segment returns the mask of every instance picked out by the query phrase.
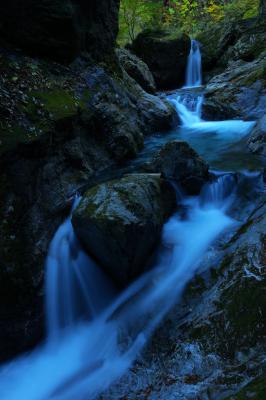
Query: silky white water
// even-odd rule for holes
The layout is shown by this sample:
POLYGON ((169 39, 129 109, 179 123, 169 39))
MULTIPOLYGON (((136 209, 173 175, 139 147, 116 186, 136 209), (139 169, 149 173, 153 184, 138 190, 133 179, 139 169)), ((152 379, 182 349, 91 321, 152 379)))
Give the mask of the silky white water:
POLYGON ((195 41, 197 40, 192 39, 191 42, 191 48, 190 53, 188 59, 187 69, 186 76, 186 87, 190 88, 193 87, 198 87, 202 85, 202 74, 201 55, 199 42, 195 41))
MULTIPOLYGON (((63 330, 73 328, 80 319, 92 319, 99 315, 99 312, 107 306, 114 297, 116 292, 113 286, 102 270, 98 268, 94 261, 85 253, 75 235, 71 222, 70 216, 59 228, 52 241, 49 250, 46 263, 46 306, 47 332, 49 340, 59 340, 63 330)), ((77 197, 74 202, 73 209, 78 205, 80 198, 77 197)))
POLYGON ((175 107, 182 123, 183 132, 188 135, 199 134, 211 134, 215 135, 220 139, 232 142, 237 141, 243 137, 247 136, 255 125, 254 121, 231 120, 219 121, 205 121, 201 118, 202 106, 204 99, 202 95, 195 95, 191 100, 191 94, 188 97, 179 95, 175 98, 169 98, 175 107))
MULTIPOLYGON (((0 372, 0 400, 91 400, 95 398, 126 372, 137 357, 153 331, 168 311, 178 300, 189 281, 195 276, 201 260, 211 243, 222 234, 233 228, 235 221, 227 215, 239 193, 239 187, 248 179, 258 179, 248 174, 237 181, 235 174, 219 174, 213 182, 205 185, 200 196, 190 198, 184 197, 180 204, 186 211, 186 216, 176 213, 164 226, 162 237, 162 245, 153 268, 118 296, 109 280, 97 265, 85 254, 74 233, 71 223, 70 217, 60 226, 51 243, 47 260, 46 279, 47 341, 42 347, 30 354, 1 367, 0 372)), ((248 133, 253 123, 240 121, 206 122, 201 119, 202 96, 195 96, 179 96, 172 99, 182 122, 182 133, 186 138, 196 135, 199 139, 209 135, 213 135, 226 143, 237 140, 248 133)), ((189 65, 188 83, 193 86, 201 85, 201 62, 199 45, 191 44, 191 58, 197 61, 196 71, 189 65)))
MULTIPOLYGON (((213 200, 213 192, 222 193, 220 185, 224 185, 227 178, 221 179, 206 188, 201 197, 184 199, 183 203, 188 209, 185 220, 180 218, 178 214, 174 215, 164 227, 162 240, 163 248, 153 269, 134 283, 97 317, 91 321, 73 324, 73 320, 70 320, 68 330, 60 333, 60 341, 51 336, 43 348, 30 355, 2 368, 0 376, 1 387, 0 391, 1 399, 20 400, 76 399, 91 399, 106 388, 126 371, 138 355, 151 333, 171 306, 177 301, 187 283, 191 280, 196 272, 201 258, 212 241, 222 232, 234 223, 225 213, 234 194, 234 188, 229 192, 225 190, 225 197, 218 202, 213 200)), ((64 223, 56 234, 53 241, 57 243, 64 223)), ((65 264, 65 269, 69 268, 69 258, 65 264)), ((50 253, 55 250, 52 242, 50 253)), ((58 248, 58 257, 61 257, 60 253, 62 249, 58 248)), ((88 301, 88 313, 91 309, 91 305, 88 301)), ((91 262, 88 258, 88 269, 91 262)), ((55 253, 48 256, 53 258, 55 253)), ((64 246, 63 239, 60 246, 64 246)), ((51 293, 49 288, 47 294, 51 293)))

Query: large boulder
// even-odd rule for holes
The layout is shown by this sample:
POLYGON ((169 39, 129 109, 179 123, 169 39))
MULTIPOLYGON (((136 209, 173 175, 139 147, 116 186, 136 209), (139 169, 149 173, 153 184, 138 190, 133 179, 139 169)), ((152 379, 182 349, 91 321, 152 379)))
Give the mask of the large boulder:
POLYGON ((143 144, 143 134, 150 133, 157 129, 164 127, 169 129, 174 111, 171 106, 157 97, 143 91, 139 85, 116 65, 117 69, 112 71, 113 66, 89 67, 86 62, 80 60, 70 67, 47 61, 34 59, 21 54, 8 53, 0 50, 0 67, 3 83, 0 87, 0 255, 1 262, 0 280, 0 362, 23 351, 27 350, 39 340, 44 333, 43 302, 44 267, 49 243, 55 231, 70 211, 69 206, 73 194, 96 183, 99 175, 111 173, 112 167, 134 156, 143 144))
POLYGON ((58 60, 71 61, 82 52, 87 50, 94 58, 101 59, 113 50, 118 30, 118 18, 119 0, 94 0, 90 1, 82 0, 25 0, 22 2, 19 0, 11 0, 7 2, 1 2, 0 7, 0 34, 2 43, 5 41, 32 54, 44 56, 58 60))
POLYGON ((154 94, 156 90, 155 82, 153 76, 148 67, 146 63, 145 63, 139 58, 133 54, 128 50, 120 48, 122 49, 117 49, 116 53, 119 59, 120 64, 122 68, 124 68, 128 75, 132 77, 146 92, 154 94))
POLYGON ((222 238, 214 243, 201 261, 198 274, 188 286, 181 300, 164 319, 146 348, 141 360, 120 380, 102 395, 103 400, 115 400, 125 393, 126 388, 131 387, 127 399, 134 400, 142 393, 149 393, 150 399, 184 399, 188 400, 203 399, 223 399, 232 400, 263 399, 265 392, 265 364, 266 302, 265 289, 266 285, 265 242, 266 207, 261 198, 258 202, 254 199, 257 204, 248 218, 226 245, 225 241, 228 237, 225 232, 222 238), (254 380, 254 384, 249 385, 245 391, 241 388, 254 380), (210 267, 210 272, 201 273, 210 267), (262 379, 255 380, 260 374, 262 379))
POLYGON ((185 76, 187 60, 190 50, 190 39, 186 34, 174 35, 164 31, 150 31, 146 30, 139 34, 133 42, 131 46, 132 51, 146 63, 150 69, 155 79, 158 89, 169 89, 181 86, 185 83, 185 76))
POLYGON ((114 279, 118 284, 124 286, 137 276, 144 271, 144 267, 160 239, 161 230, 164 223, 173 211, 176 203, 174 189, 157 174, 134 174, 126 176, 121 179, 101 184, 88 190, 83 197, 79 206, 73 214, 72 222, 76 233, 89 253, 93 255, 98 261, 114 279))
POLYGON ((224 119, 231 117, 246 119, 259 119, 265 114, 266 100, 266 71, 265 67, 266 57, 266 52, 262 52, 259 57, 252 61, 246 62, 239 60, 230 62, 226 70, 222 73, 216 76, 210 80, 206 88, 205 95, 205 102, 203 105, 203 115, 207 116, 211 114, 216 107, 220 116, 224 113, 224 119), (205 113, 205 104, 207 107, 205 113))
POLYGON ((266 157, 266 115, 264 115, 257 123, 252 132, 248 140, 248 146, 251 152, 258 154, 260 154, 265 157, 266 157))
POLYGON ((232 60, 253 61, 265 50, 266 28, 265 19, 261 18, 250 18, 248 19, 244 19, 234 23, 225 24, 223 23, 219 23, 200 32, 197 37, 202 46, 201 51, 202 49, 203 71, 209 71, 210 75, 223 71, 232 60))
POLYGON ((206 162, 191 148, 187 142, 176 140, 168 143, 162 147, 160 151, 156 154, 151 162, 145 165, 145 169, 162 173, 163 176, 178 183, 188 194, 194 195, 199 193, 203 185, 209 179, 209 168, 206 162))
POLYGON ((163 100, 158 97, 145 92, 124 70, 120 76, 111 76, 104 68, 94 67, 85 71, 84 75, 87 85, 88 92, 85 101, 86 105, 85 112, 82 113, 82 117, 85 122, 90 119, 92 114, 97 123, 98 136, 102 138, 102 144, 107 150, 112 152, 114 159, 121 161, 125 159, 132 158, 143 145, 143 135, 152 133, 158 130, 166 130, 171 128, 175 114, 175 110, 169 102, 163 100))

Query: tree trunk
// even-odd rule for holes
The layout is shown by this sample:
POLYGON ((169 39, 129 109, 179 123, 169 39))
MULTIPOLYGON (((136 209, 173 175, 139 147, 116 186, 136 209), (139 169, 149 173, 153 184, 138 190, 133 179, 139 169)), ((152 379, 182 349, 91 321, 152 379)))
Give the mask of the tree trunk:
POLYGON ((266 18, 266 0, 260 0, 260 16, 261 16, 266 18))

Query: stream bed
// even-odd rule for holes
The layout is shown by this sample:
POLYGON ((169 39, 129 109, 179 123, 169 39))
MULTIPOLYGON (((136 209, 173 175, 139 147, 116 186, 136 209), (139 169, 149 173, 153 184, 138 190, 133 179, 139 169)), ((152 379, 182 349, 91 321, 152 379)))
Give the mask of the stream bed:
MULTIPOLYGON (((193 41, 189 66, 193 71, 189 72, 188 92, 184 89, 171 94, 168 98, 175 106, 181 123, 168 133, 155 135, 146 139, 145 148, 131 167, 136 168, 149 159, 166 142, 177 139, 185 140, 210 164, 215 179, 203 188, 199 196, 191 197, 183 196, 178 192, 177 200, 179 209, 164 226, 161 245, 157 253, 153 267, 119 294, 108 278, 83 250, 75 236, 69 217, 59 228, 51 244, 47 260, 46 295, 48 330, 46 343, 32 353, 1 367, 0 372, 0 399, 7 400, 90 400, 98 397, 130 369, 167 313, 180 301, 187 285, 203 267, 202 261, 208 255, 215 261, 215 243, 228 242, 255 207, 263 190, 262 167, 261 160, 247 152, 245 141, 253 126, 254 122, 234 121, 211 122, 201 120, 202 95, 192 93, 191 87, 201 84, 200 53, 197 44, 193 41)), ((196 369, 205 369, 205 385, 197 384, 188 387, 185 383, 178 385, 178 399, 215 399, 222 398, 218 391, 206 398, 208 378, 219 375, 222 361, 215 355, 210 354, 204 358, 197 344, 183 344, 178 360, 179 373, 196 369)), ((116 394, 107 394, 105 399, 118 398, 116 394)), ((209 269, 206 262, 205 270, 209 269)))

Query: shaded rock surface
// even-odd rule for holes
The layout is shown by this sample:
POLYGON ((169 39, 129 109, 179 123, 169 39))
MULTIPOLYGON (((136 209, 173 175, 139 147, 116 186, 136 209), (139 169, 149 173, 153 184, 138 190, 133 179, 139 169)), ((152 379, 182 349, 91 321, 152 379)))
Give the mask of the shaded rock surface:
POLYGON ((146 398, 146 393, 150 399, 192 400, 199 399, 221 400, 231 395, 230 400, 252 398, 260 400, 265 378, 266 365, 265 360, 266 349, 265 344, 266 329, 265 322, 265 281, 266 277, 265 242, 265 201, 261 196, 259 201, 253 200, 256 205, 249 217, 236 231, 228 244, 221 238, 202 260, 201 268, 206 271, 206 266, 211 268, 210 273, 200 273, 188 287, 181 303, 172 310, 155 334, 142 357, 132 367, 127 375, 99 398, 109 400, 116 399, 125 394, 129 400, 146 398), (253 380, 255 384, 251 384, 237 395, 232 395, 253 380), (244 397, 246 393, 254 393, 252 397, 244 397))
POLYGON ((118 30, 118 16, 119 0, 93 0, 89 1, 79 0, 41 0, 37 2, 34 0, 11 0, 8 2, 1 2, 0 7, 0 33, 2 45, 4 41, 17 48, 21 48, 31 54, 43 56, 57 60, 70 61, 85 51, 89 52, 94 58, 102 59, 113 50, 118 30))
POLYGON ((203 105, 203 115, 209 115, 210 120, 217 109, 220 115, 224 114, 224 119, 230 116, 231 118, 254 119, 258 119, 264 116, 266 104, 266 77, 265 72, 266 54, 264 51, 256 60, 248 62, 240 61, 231 62, 227 69, 222 73, 216 76, 210 80, 206 88, 205 99, 205 105, 203 105))
POLYGON ((199 193, 203 185, 209 179, 208 166, 204 160, 191 148, 187 142, 175 140, 170 142, 163 146, 159 152, 154 157, 151 162, 144 166, 146 170, 157 172, 161 172, 163 176, 170 180, 176 181, 188 194, 194 195, 199 193))
POLYGON ((265 157, 266 157, 266 115, 264 115, 258 122, 251 134, 248 140, 248 146, 251 152, 258 154, 260 154, 265 157))
POLYGON ((144 31, 139 34, 130 47, 131 50, 147 64, 153 75, 157 86, 160 89, 169 89, 181 86, 185 83, 185 75, 187 60, 190 50, 190 38, 183 34, 177 35, 175 36, 163 31, 144 31))
POLYGON ((126 176, 119 180, 104 183, 89 190, 83 197, 79 206, 73 214, 72 221, 75 231, 89 253, 93 255, 113 278, 123 287, 144 271, 145 264, 160 239, 161 230, 164 223, 176 206, 175 193, 172 187, 157 174, 134 174, 126 176))
POLYGON ((265 50, 266 28, 265 19, 251 18, 234 23, 226 24, 218 24, 200 33, 197 38, 200 42, 202 46, 203 68, 205 71, 209 71, 213 70, 213 73, 224 70, 230 62, 240 60, 248 62, 253 61, 265 50))
POLYGON ((69 212, 74 193, 94 185, 100 175, 109 173, 112 168, 135 156, 137 152, 143 145, 143 135, 153 132, 159 126, 166 129, 170 127, 174 111, 172 107, 160 99, 145 92, 119 66, 113 58, 113 65, 92 66, 80 61, 69 67, 12 53, 1 51, 0 56, 1 79, 0 92, 0 156, 0 256, 1 260, 0 279, 0 320, 3 321, 0 331, 0 359, 10 357, 34 345, 43 336, 43 299, 44 263, 49 243, 55 231, 69 212))
POLYGON ((153 76, 148 67, 142 60, 133 54, 129 50, 123 49, 117 49, 116 51, 121 67, 125 69, 129 76, 135 80, 145 91, 149 93, 154 94, 156 90, 155 82, 153 76))

